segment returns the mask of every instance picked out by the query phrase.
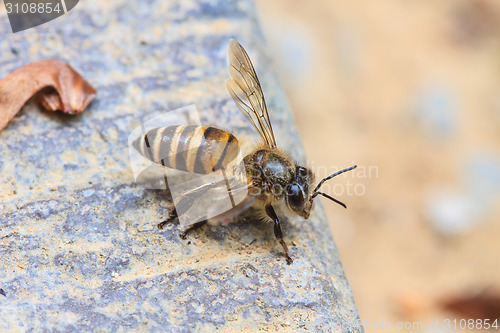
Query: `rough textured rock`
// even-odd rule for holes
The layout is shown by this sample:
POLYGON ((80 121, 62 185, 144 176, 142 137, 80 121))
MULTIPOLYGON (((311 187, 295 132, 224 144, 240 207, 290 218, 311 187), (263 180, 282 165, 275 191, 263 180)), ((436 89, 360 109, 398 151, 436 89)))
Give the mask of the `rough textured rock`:
MULTIPOLYGON (((226 49, 229 38, 236 38, 246 47, 254 61, 264 87, 278 142, 300 161, 304 158, 289 109, 273 73, 250 1, 204 1, 196 3, 181 1, 149 1, 129 2, 112 0, 104 2, 83 1, 68 14, 48 24, 21 33, 4 35, 0 42, 0 77, 26 63, 45 58, 66 60, 98 89, 98 95, 87 111, 75 117, 51 112, 39 112, 32 102, 0 133, 0 299, 0 330, 52 329, 61 331, 103 329, 107 331, 155 329, 169 331, 290 330, 362 332, 352 296, 320 204, 307 222, 291 216, 282 216, 284 232, 295 262, 288 267, 272 234, 272 226, 254 220, 250 214, 243 220, 231 225, 201 229, 184 240, 179 239, 179 226, 173 223, 160 232, 155 224, 166 217, 171 204, 165 192, 145 189, 134 182, 128 159, 127 139, 130 132, 143 121, 160 112, 195 103, 202 114, 202 123, 232 130, 240 137, 258 141, 258 135, 238 111, 226 90, 226 49)), ((10 32, 6 17, 0 17, 0 30, 10 32)))

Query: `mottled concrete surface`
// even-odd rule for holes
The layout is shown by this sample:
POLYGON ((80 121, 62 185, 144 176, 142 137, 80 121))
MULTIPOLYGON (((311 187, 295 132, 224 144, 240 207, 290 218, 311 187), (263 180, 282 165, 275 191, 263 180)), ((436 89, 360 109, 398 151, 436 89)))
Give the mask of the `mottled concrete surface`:
POLYGON ((44 58, 57 58, 67 61, 99 90, 97 98, 86 112, 76 117, 41 111, 29 103, 0 135, 0 289, 0 330, 22 331, 30 329, 122 331, 126 330, 205 331, 255 330, 358 332, 363 330, 357 323, 357 311, 323 212, 319 204, 308 221, 282 216, 284 232, 295 262, 288 267, 269 225, 253 221, 251 214, 241 221, 231 225, 201 229, 182 241, 178 236, 179 226, 173 223, 160 232, 155 224, 166 217, 171 204, 165 192, 148 190, 135 184, 128 160, 127 136, 140 122, 164 111, 195 103, 202 114, 202 123, 232 130, 239 137, 257 140, 258 136, 238 111, 226 90, 226 48, 229 37, 237 38, 248 50, 255 63, 265 89, 278 142, 300 161, 304 158, 289 110, 272 70, 270 55, 266 53, 251 1, 164 1, 128 2, 115 0, 99 2, 84 1, 66 15, 41 27, 12 35, 4 12, 0 12, 0 77, 24 64, 44 58))

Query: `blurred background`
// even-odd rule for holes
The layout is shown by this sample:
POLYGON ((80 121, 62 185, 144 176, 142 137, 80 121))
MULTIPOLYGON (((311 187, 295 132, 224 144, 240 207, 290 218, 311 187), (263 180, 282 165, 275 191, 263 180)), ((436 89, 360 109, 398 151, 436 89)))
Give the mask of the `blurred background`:
POLYGON ((381 331, 369 323, 425 321, 448 318, 500 318, 500 2, 493 0, 403 1, 397 0, 357 2, 345 0, 275 0, 271 1, 257 0, 259 15, 267 41, 268 49, 287 92, 310 163, 320 176, 354 164, 360 165, 354 173, 334 179, 324 190, 348 205, 348 210, 328 201, 323 201, 348 279, 367 332, 381 331))

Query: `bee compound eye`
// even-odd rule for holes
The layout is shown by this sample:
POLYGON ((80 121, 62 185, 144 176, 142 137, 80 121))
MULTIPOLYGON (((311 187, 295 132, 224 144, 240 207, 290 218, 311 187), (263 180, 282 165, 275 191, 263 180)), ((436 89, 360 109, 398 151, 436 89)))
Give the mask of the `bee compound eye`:
POLYGON ((300 187, 296 184, 292 184, 287 187, 287 194, 288 202, 292 208, 299 209, 304 205, 304 196, 302 191, 300 187))
POLYGON ((287 195, 289 196, 293 196, 298 195, 298 194, 300 190, 299 186, 296 184, 291 184, 286 187, 287 195))

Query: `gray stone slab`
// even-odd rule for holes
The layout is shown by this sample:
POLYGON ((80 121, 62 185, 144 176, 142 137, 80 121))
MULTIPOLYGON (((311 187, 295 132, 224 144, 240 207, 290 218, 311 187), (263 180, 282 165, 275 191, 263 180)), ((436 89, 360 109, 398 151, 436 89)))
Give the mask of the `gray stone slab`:
POLYGON ((148 190, 135 183, 129 163, 127 141, 129 133, 143 121, 161 112, 195 103, 202 116, 201 123, 231 130, 240 137, 257 143, 258 135, 238 111, 226 90, 226 49, 229 38, 236 38, 246 47, 255 64, 265 90, 278 143, 300 161, 305 159, 286 99, 277 81, 258 26, 253 5, 250 1, 108 1, 82 1, 68 14, 45 25, 12 35, 6 17, 0 17, 0 77, 29 62, 46 58, 55 58, 67 61, 98 89, 98 95, 87 111, 75 117, 40 110, 30 102, 0 135, 0 289, 0 330, 113 331, 225 331, 240 330, 362 332, 356 309, 321 205, 317 206, 309 220, 282 215, 284 232, 295 262, 288 267, 273 236, 271 225, 255 221, 251 214, 243 220, 226 226, 208 227, 192 234, 185 241, 179 238, 180 227, 173 223, 160 232, 155 225, 167 216, 171 203, 164 191, 148 190))

